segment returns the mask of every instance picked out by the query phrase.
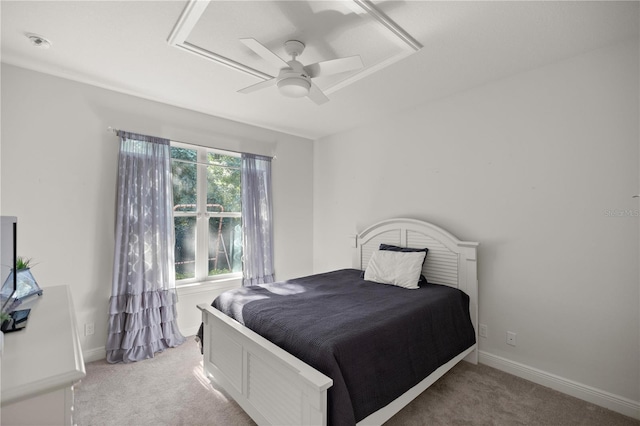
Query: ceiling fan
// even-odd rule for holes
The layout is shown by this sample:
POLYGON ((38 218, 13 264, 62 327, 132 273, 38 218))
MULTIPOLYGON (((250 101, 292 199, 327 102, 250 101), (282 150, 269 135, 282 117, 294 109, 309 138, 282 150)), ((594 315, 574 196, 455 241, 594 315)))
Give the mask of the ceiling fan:
POLYGON ((249 93, 275 85, 283 95, 290 97, 301 97, 306 96, 317 104, 322 104, 330 100, 311 79, 320 76, 331 75, 358 69, 364 67, 359 55, 318 62, 305 66, 296 59, 304 52, 305 44, 297 40, 289 40, 284 43, 285 52, 293 58, 287 62, 253 38, 247 38, 240 41, 268 62, 279 69, 278 76, 247 87, 238 91, 240 93, 249 93))

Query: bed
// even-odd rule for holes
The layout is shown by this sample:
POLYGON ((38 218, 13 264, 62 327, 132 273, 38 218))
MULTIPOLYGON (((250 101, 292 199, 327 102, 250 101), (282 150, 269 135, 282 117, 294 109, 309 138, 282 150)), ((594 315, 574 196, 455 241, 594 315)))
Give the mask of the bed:
POLYGON ((257 288, 246 288, 224 293, 213 302, 218 308, 204 304, 198 306, 203 315, 203 367, 208 377, 222 387, 258 424, 299 425, 381 424, 390 418, 461 360, 477 363, 477 272, 476 259, 477 243, 461 241, 448 232, 432 224, 412 219, 391 219, 368 227, 353 238, 353 267, 257 288), (364 280, 362 271, 373 265, 382 243, 403 248, 429 249, 420 271, 429 283, 411 290, 364 280), (365 310, 361 319, 347 303, 347 293, 354 293, 367 309, 374 309, 376 299, 383 314, 365 310), (353 330, 362 329, 376 317, 383 318, 377 328, 358 334, 353 330), (443 299, 426 313, 423 308, 409 303, 443 299), (310 304, 317 298, 323 306, 319 322, 310 304), (296 318, 295 327, 303 327, 298 332, 282 318, 288 315, 296 318), (406 331, 396 332, 386 328, 390 322, 406 331), (413 326, 406 324, 422 324, 423 316, 434 324, 413 326), (285 308, 276 304, 282 298, 285 308), (396 335, 402 340, 392 342, 396 335), (433 330, 447 330, 439 334, 433 330))

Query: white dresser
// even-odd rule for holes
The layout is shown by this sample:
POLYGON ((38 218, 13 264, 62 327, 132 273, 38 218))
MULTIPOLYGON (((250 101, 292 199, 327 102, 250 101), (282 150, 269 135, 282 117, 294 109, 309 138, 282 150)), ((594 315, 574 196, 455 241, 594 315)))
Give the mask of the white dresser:
POLYGON ((21 307, 32 309, 25 330, 5 334, 0 374, 1 388, 0 422, 3 426, 18 425, 73 425, 73 385, 85 376, 85 368, 81 350, 72 300, 68 286, 43 287, 43 295, 21 307))

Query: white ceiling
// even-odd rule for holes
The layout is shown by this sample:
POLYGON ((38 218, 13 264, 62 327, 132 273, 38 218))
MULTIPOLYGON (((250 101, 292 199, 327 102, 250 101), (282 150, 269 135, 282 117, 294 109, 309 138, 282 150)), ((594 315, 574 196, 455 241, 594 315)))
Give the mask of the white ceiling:
MULTIPOLYGON (((1 57, 3 62, 210 114, 314 139, 349 129, 417 105, 613 43, 639 36, 639 2, 586 1, 496 2, 374 1, 374 5, 424 46, 418 52, 329 94, 330 102, 318 106, 306 98, 294 99, 281 96, 274 87, 250 94, 238 94, 237 90, 262 80, 171 46, 166 42, 188 1, 11 1, 1 0, 0 7, 2 31, 1 57), (32 47, 24 33, 37 33, 49 39, 53 46, 48 50, 32 47)), ((261 18, 264 1, 212 2, 207 11, 210 19, 218 19, 218 24, 197 26, 192 36, 213 50, 224 50, 227 55, 247 56, 246 47, 236 42, 237 36, 270 38, 261 41, 274 49, 290 38, 301 38, 308 46, 309 61, 303 54, 300 58, 303 64, 351 54, 357 36, 347 37, 337 52, 321 44, 351 30, 334 19, 346 20, 344 14, 323 14, 317 21, 299 20, 304 10, 321 4, 302 5, 298 2, 280 2, 276 5, 287 19, 261 18)), ((271 74, 268 64, 261 64, 254 59, 254 65, 271 74)))

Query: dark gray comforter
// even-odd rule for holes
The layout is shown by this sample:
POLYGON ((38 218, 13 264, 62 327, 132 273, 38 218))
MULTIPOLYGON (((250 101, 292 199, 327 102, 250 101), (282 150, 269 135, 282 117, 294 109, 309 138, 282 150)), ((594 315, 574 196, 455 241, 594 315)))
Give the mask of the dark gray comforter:
POLYGON ((226 292, 216 298, 212 305, 326 375, 332 378, 334 383, 328 393, 329 423, 333 425, 352 425, 391 402, 443 364, 475 343, 475 333, 470 320, 467 295, 457 289, 435 284, 427 284, 416 290, 369 282, 361 278, 361 270, 345 269, 282 282, 242 288, 226 292))

